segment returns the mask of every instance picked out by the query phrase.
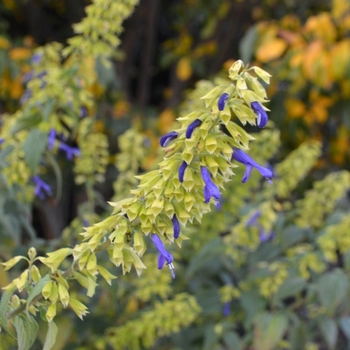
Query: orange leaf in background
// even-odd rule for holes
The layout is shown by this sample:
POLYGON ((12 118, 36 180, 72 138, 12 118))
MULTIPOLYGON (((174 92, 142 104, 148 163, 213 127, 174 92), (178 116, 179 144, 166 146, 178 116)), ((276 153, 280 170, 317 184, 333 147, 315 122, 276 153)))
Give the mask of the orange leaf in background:
POLYGON ((350 4, 348 0, 332 0, 332 16, 336 19, 342 19, 343 15, 350 9, 350 4))
POLYGON ((14 81, 13 79, 10 89, 10 97, 13 99, 18 99, 22 96, 23 92, 22 76, 20 74, 14 81))
POLYGON ((281 27, 287 29, 296 31, 297 29, 298 31, 301 25, 300 20, 297 16, 290 14, 288 14, 281 19, 280 24, 281 27))
POLYGON ((30 50, 26 48, 16 47, 18 48, 14 48, 9 51, 9 57, 14 60, 18 61, 19 60, 23 60, 27 59, 31 57, 31 50, 30 50))
POLYGON ((345 74, 349 64, 350 43, 350 39, 345 39, 337 43, 332 47, 330 52, 331 62, 331 73, 334 80, 340 80, 345 74))
POLYGON ((264 44, 260 45, 260 46, 257 50, 256 54, 256 58, 261 62, 266 63, 270 61, 278 58, 283 54, 287 47, 287 44, 285 40, 279 38, 275 38, 270 41, 264 44))
POLYGON ((326 121, 328 117, 328 110, 321 105, 316 103, 311 107, 310 112, 314 121, 320 123, 320 124, 324 124, 326 121))
POLYGON ((311 80, 315 84, 324 88, 329 88, 332 82, 331 75, 331 60, 329 52, 324 46, 324 43, 320 41, 315 41, 310 44, 306 50, 304 57, 303 66, 303 71, 306 77, 311 80))
POLYGON ((222 67, 224 71, 225 70, 229 70, 229 69, 236 60, 230 59, 224 62, 222 67))
POLYGON ((306 111, 306 107, 304 103, 300 100, 295 98, 287 98, 284 103, 285 108, 289 117, 294 118, 298 118, 303 116, 306 111))
POLYGON ((162 111, 159 117, 159 126, 160 132, 162 135, 168 132, 170 129, 175 120, 175 114, 172 109, 168 108, 166 108, 166 109, 162 111))
POLYGON ((350 98, 350 81, 348 79, 344 79, 339 82, 339 83, 341 90, 341 97, 346 98, 346 99, 350 98))
POLYGON ((0 48, 4 49, 8 49, 10 46, 10 42, 6 39, 4 37, 0 36, 0 48))
POLYGON ((192 73, 192 69, 190 59, 186 57, 184 57, 179 60, 179 61, 176 68, 176 74, 179 80, 181 81, 185 81, 189 79, 191 77, 192 73))
POLYGON ((311 34, 316 38, 321 40, 327 43, 332 43, 336 40, 337 32, 335 26, 329 13, 324 12, 316 16, 309 17, 304 27, 305 32, 311 34))
POLYGON ((105 128, 105 125, 103 121, 101 120, 97 120, 94 125, 94 129, 96 132, 100 132, 103 133, 105 128))
POLYGON ((130 103, 124 100, 118 100, 114 105, 113 113, 113 117, 117 119, 124 117, 130 110, 130 103))
POLYGON ((103 94, 105 90, 103 86, 102 85, 95 82, 94 84, 90 85, 88 89, 95 97, 99 97, 103 94))
POLYGON ((292 68, 296 68, 302 64, 304 56, 304 53, 301 51, 297 52, 291 58, 289 62, 290 67, 292 68))

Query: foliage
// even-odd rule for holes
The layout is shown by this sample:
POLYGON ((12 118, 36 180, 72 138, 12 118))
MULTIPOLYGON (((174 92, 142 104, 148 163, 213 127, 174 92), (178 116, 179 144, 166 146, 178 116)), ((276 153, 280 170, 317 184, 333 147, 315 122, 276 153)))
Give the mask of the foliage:
POLYGON ((242 42, 241 51, 246 60, 253 58, 265 66, 276 78, 268 93, 272 98, 272 117, 281 128, 283 139, 293 147, 310 137, 321 141, 327 151, 324 165, 333 164, 347 164, 349 159, 349 122, 348 107, 349 89, 348 78, 350 61, 348 56, 349 44, 348 36, 349 30, 349 2, 345 0, 334 0, 326 9, 306 18, 301 18, 294 14, 287 14, 279 20, 261 21, 251 28, 242 42), (278 117, 286 114, 286 118, 278 117))

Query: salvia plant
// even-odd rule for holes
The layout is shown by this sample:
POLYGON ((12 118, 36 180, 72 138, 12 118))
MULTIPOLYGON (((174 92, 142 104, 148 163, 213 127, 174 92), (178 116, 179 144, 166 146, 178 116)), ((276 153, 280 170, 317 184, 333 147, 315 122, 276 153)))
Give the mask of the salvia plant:
MULTIPOLYGON (((260 82, 269 83, 270 75, 257 67, 246 67, 242 61, 237 61, 229 70, 229 82, 217 85, 200 98, 204 104, 178 119, 180 124, 178 128, 161 137, 160 146, 164 148, 164 157, 157 169, 137 177, 140 183, 125 199, 110 203, 113 208, 111 215, 92 226, 87 225, 82 233, 83 241, 72 247, 61 248, 43 256, 38 256, 35 248, 30 248, 27 255, 16 256, 4 264, 6 271, 20 262, 26 264, 27 268, 5 288, 0 304, 2 328, 11 334, 14 326, 21 349, 30 348, 36 337, 38 325, 35 319, 39 314, 49 325, 44 347, 49 350, 55 342, 57 331, 54 318, 62 308, 70 308, 81 318, 88 313, 88 307, 83 304, 80 296, 71 290, 71 284, 75 281, 85 288, 87 297, 94 296, 99 275, 109 283, 117 277, 99 262, 99 252, 107 252, 110 261, 117 267, 121 266, 123 275, 134 267, 139 276, 146 267, 141 259, 147 248, 147 240, 153 244, 158 253, 158 268, 169 267, 172 278, 176 277, 176 263, 169 247, 175 241, 180 248, 186 238, 182 231, 189 223, 200 222, 204 214, 210 211, 212 205, 219 206, 225 184, 234 176, 233 169, 240 164, 244 165, 245 171, 242 181, 246 182, 255 168, 270 184, 273 177, 272 171, 256 162, 249 154, 249 142, 254 139, 236 122, 264 127, 268 120, 265 107, 266 93, 260 82), (40 267, 39 262, 47 267, 48 271, 40 267)), ((118 44, 122 20, 131 13, 135 2, 96 0, 87 9, 87 17, 75 27, 77 35, 70 40, 66 49, 58 44, 52 44, 38 50, 32 60, 33 70, 27 81, 27 89, 21 100, 23 108, 14 115, 6 117, 2 131, 5 166, 2 177, 19 201, 30 202, 35 195, 41 198, 52 195, 53 190, 40 173, 41 169, 49 164, 57 168, 55 156, 61 152, 68 161, 75 161, 76 182, 85 184, 90 201, 94 201, 93 186, 96 181, 102 181, 108 155, 106 138, 91 127, 94 118, 89 118, 88 111, 93 109, 93 99, 86 87, 95 80, 91 67, 96 58, 106 61, 118 44)))

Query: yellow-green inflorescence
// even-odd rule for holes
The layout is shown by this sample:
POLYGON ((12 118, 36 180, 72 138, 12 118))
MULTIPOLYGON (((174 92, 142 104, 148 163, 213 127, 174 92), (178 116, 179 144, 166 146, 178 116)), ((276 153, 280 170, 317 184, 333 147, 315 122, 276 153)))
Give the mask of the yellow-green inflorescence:
MULTIPOLYGON (((137 188, 131 191, 130 197, 117 202, 110 203, 113 207, 113 213, 101 222, 86 228, 82 235, 84 241, 72 248, 63 248, 51 253, 46 257, 35 257, 51 269, 51 273, 38 282, 27 274, 9 284, 8 290, 14 288, 23 289, 23 284, 28 283, 33 285, 42 284, 35 296, 42 294, 46 301, 46 317, 49 322, 53 319, 57 311, 58 302, 64 307, 70 306, 81 318, 88 309, 69 293, 68 275, 87 289, 87 296, 93 296, 97 284, 97 276, 101 275, 109 284, 115 276, 98 264, 97 253, 102 250, 107 250, 111 261, 117 266, 122 266, 123 275, 134 267, 139 275, 146 267, 140 259, 146 250, 145 238, 151 234, 155 243, 154 234, 160 238, 158 245, 176 242, 179 246, 186 237, 181 233, 174 236, 175 225, 178 230, 195 220, 201 222, 202 217, 218 199, 218 196, 206 201, 205 186, 211 189, 222 190, 233 174, 232 169, 237 166, 232 162, 233 149, 249 150, 249 141, 255 139, 236 123, 256 125, 257 116, 251 108, 251 102, 257 102, 262 105, 266 100, 266 94, 257 78, 269 83, 269 74, 257 67, 247 68, 241 61, 237 61, 229 70, 230 84, 217 86, 202 97, 203 103, 201 108, 179 118, 180 126, 173 132, 177 134, 164 148, 164 158, 158 169, 137 177, 140 181, 137 188), (178 169, 186 161, 186 169, 180 182, 178 169), (188 131, 196 120, 196 127, 188 131), (65 271, 60 270, 61 264, 65 266, 65 271), (68 265, 67 257, 72 257, 68 265)), ((7 263, 7 268, 13 267, 7 263)))

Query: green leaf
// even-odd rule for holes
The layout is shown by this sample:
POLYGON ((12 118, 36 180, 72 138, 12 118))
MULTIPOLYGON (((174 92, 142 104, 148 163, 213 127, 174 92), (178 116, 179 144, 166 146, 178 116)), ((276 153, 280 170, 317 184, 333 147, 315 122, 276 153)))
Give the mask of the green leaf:
POLYGON ((241 340, 237 334, 236 332, 231 331, 224 334, 223 339, 227 349, 232 350, 241 350, 242 348, 241 340))
POLYGON ((306 281, 303 278, 299 277, 294 277, 296 278, 291 278, 285 281, 280 287, 277 291, 275 295, 273 300, 274 304, 279 301, 283 299, 288 297, 293 296, 300 292, 304 289, 306 285, 306 281))
POLYGON ((241 301, 242 307, 246 313, 245 318, 245 326, 248 327, 252 324, 252 321, 255 316, 266 307, 266 302, 264 298, 262 298, 257 290, 249 290, 241 295, 241 301))
POLYGON ((11 129, 10 133, 13 135, 20 131, 25 129, 29 129, 38 124, 42 121, 42 117, 37 113, 34 114, 25 116, 24 116, 18 119, 16 123, 11 129))
POLYGON ((341 329, 349 341, 350 339, 350 317, 348 316, 340 319, 339 322, 341 329))
POLYGON ((308 330, 304 323, 302 322, 301 322, 290 329, 290 336, 291 350, 296 350, 305 349, 305 344, 307 343, 308 337, 308 330))
POLYGON ((21 316, 17 316, 13 318, 13 323, 17 332, 17 336, 18 350, 30 350, 35 341, 39 328, 38 324, 32 317, 28 318, 21 316))
POLYGON ((337 343, 338 333, 338 329, 336 324, 334 320, 330 318, 326 317, 323 317, 319 322, 319 326, 321 331, 321 333, 325 339, 330 349, 335 349, 336 341, 337 343))
POLYGON ((271 350, 276 349, 276 347, 279 342, 283 337, 287 329, 288 323, 288 319, 285 315, 281 314, 275 314, 263 313, 258 315, 255 319, 255 325, 254 348, 260 350, 271 350))
POLYGON ((50 116, 54 106, 55 102, 55 100, 53 99, 49 99, 45 104, 42 112, 43 118, 46 122, 48 120, 50 116))
POLYGON ((46 284, 46 283, 50 281, 50 276, 48 275, 46 275, 39 280, 39 281, 31 291, 28 296, 26 306, 26 310, 27 316, 29 316, 28 311, 29 308, 33 299, 38 295, 40 294, 43 288, 46 284))
POLYGON ((58 331, 58 327, 56 326, 55 322, 51 321, 48 325, 48 330, 43 348, 43 350, 51 350, 52 348, 55 344, 58 331))
POLYGON ((31 171, 35 173, 41 157, 47 143, 47 134, 39 130, 35 129, 29 132, 27 138, 23 144, 23 148, 25 156, 25 159, 31 171))
POLYGON ((326 308, 327 312, 332 314, 335 312, 335 308, 343 301, 347 294, 349 289, 349 283, 345 273, 338 269, 333 272, 326 273, 318 280, 317 284, 317 288, 319 299, 322 305, 326 308))
POLYGON ((209 350, 213 349, 218 339, 215 329, 213 324, 209 324, 206 328, 205 330, 204 337, 203 350, 209 350))
POLYGON ((244 62, 248 62, 252 59, 258 34, 256 27, 257 26, 254 26, 249 28, 242 39, 239 44, 239 49, 240 57, 243 61, 244 62))
POLYGON ((344 317, 339 320, 339 324, 341 329, 345 335, 348 339, 349 341, 350 339, 350 317, 348 316, 346 317, 344 317))
POLYGON ((8 326, 7 313, 9 303, 12 296, 12 295, 16 289, 16 286, 13 286, 11 289, 7 290, 6 289, 2 295, 0 303, 0 323, 2 327, 8 334, 12 335, 12 334, 8 326))
POLYGON ((50 152, 47 151, 45 154, 49 163, 50 163, 54 171, 56 179, 56 200, 59 201, 61 197, 62 193, 62 176, 61 169, 57 162, 50 152))

